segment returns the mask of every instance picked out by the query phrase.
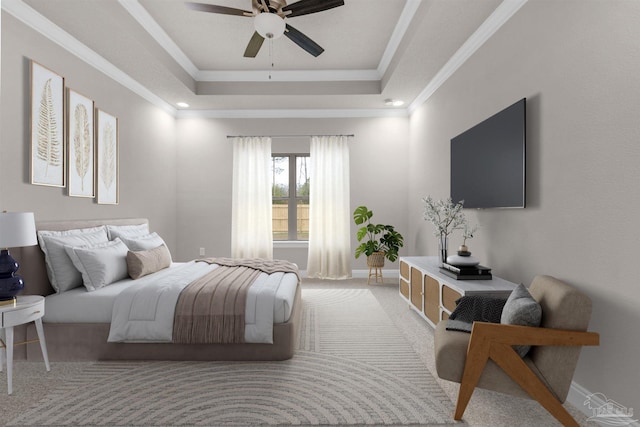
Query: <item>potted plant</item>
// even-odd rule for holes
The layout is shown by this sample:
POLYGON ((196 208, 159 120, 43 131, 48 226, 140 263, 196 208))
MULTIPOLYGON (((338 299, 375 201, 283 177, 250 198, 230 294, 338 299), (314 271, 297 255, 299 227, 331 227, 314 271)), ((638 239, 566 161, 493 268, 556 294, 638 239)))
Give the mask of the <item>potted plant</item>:
POLYGON ((471 253, 466 245, 466 240, 474 237, 474 233, 477 231, 478 227, 477 225, 472 226, 465 222, 462 237, 463 237, 463 241, 462 245, 458 248, 458 256, 470 256, 471 253))
POLYGON ((367 255, 367 265, 370 267, 383 267, 385 257, 393 262, 397 259, 399 248, 403 246, 403 236, 390 225, 376 224, 371 223, 373 212, 365 206, 359 206, 353 213, 354 220, 356 225, 364 225, 357 232, 357 240, 362 243, 356 248, 355 253, 356 258, 363 254, 367 255))

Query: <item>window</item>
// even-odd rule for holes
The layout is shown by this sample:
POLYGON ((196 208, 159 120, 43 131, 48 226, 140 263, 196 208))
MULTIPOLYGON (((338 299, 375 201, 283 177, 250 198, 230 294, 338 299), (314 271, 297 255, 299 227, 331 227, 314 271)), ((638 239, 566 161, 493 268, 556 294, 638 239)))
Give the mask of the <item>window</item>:
POLYGON ((310 178, 308 166, 310 158, 308 154, 272 154, 272 203, 273 241, 282 241, 307 241, 309 236, 309 192, 310 178))

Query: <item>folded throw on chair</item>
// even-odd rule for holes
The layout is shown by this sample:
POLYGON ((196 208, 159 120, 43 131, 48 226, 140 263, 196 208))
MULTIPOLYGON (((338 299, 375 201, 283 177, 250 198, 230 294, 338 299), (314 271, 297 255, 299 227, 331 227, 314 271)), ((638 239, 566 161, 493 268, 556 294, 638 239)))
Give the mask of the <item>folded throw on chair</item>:
POLYGON ((496 323, 500 323, 502 311, 507 299, 477 295, 464 296, 456 300, 456 307, 449 317, 446 329, 471 333, 473 321, 478 321, 496 323))

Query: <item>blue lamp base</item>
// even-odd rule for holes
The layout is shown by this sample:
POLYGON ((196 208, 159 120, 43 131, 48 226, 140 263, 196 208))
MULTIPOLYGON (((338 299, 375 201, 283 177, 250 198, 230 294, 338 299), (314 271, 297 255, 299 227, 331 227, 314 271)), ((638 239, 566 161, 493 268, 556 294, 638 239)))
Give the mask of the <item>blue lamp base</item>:
POLYGON ((9 253, 8 249, 2 249, 0 252, 0 302, 14 300, 16 295, 24 288, 24 282, 22 277, 15 274, 19 268, 19 264, 9 253))

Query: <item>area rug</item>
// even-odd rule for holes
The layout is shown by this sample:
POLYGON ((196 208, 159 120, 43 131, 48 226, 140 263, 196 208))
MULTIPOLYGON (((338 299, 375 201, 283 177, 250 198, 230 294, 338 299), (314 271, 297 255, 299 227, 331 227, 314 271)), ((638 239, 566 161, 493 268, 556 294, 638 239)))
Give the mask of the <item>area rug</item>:
POLYGON ((368 289, 331 289, 303 289, 303 319, 300 330, 299 348, 293 359, 282 362, 98 362, 91 365, 6 425, 159 426, 309 425, 429 425, 453 423, 450 416, 452 404, 413 349, 368 289))

